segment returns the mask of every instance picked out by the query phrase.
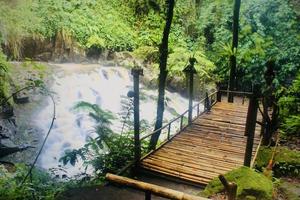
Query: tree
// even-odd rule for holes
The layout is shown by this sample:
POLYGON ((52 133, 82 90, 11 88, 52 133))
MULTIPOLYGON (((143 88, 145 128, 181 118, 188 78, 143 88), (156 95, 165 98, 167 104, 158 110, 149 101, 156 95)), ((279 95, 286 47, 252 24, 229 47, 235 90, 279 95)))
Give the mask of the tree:
POLYGON ((267 69, 264 74, 265 84, 261 86, 262 92, 262 100, 263 110, 260 110, 263 117, 262 126, 263 144, 265 145, 269 145, 271 141, 273 135, 276 131, 278 128, 278 119, 279 109, 277 103, 278 99, 276 99, 275 94, 275 89, 274 84, 275 74, 274 69, 276 65, 275 64, 275 60, 270 60, 266 62, 267 69), (273 113, 269 113, 269 108, 271 108, 272 112, 273 113))
MULTIPOLYGON (((156 130, 162 127, 164 108, 165 90, 167 74, 168 74, 167 67, 167 62, 169 50, 168 49, 168 43, 171 26, 173 17, 173 13, 175 4, 175 0, 167 0, 167 12, 166 23, 164 28, 162 40, 159 49, 160 60, 159 65, 160 72, 159 77, 159 82, 157 106, 157 114, 155 126, 155 130, 156 130)), ((154 149, 156 145, 161 132, 159 130, 156 134, 152 135, 149 146, 149 149, 154 149)))
MULTIPOLYGON (((235 89, 236 85, 236 59, 236 53, 238 45, 238 41, 239 23, 239 16, 240 10, 241 0, 235 0, 233 14, 233 23, 232 30, 233 34, 232 41, 232 54, 230 57, 230 75, 229 86, 229 90, 232 91, 235 89)), ((229 93, 228 101, 231 102, 233 102, 233 94, 231 93, 229 93)))

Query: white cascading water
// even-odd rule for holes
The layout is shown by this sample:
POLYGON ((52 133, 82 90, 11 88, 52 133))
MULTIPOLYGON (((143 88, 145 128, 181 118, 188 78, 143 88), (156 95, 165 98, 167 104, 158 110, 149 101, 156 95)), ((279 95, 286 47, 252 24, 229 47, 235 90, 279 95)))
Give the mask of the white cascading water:
MULTIPOLYGON (((98 104, 102 109, 111 111, 117 118, 122 109, 121 101, 123 96, 126 96, 128 91, 132 89, 132 77, 128 69, 120 67, 113 67, 89 66, 88 70, 78 70, 79 68, 83 69, 88 68, 86 65, 66 64, 60 64, 58 67, 61 72, 54 75, 54 82, 50 89, 54 93, 57 113, 55 123, 47 142, 39 159, 39 166, 46 169, 55 168, 60 164, 58 161, 66 149, 74 149, 82 147, 85 143, 88 136, 96 136, 92 131, 95 124, 88 116, 86 112, 76 112, 72 109, 77 102, 84 101, 94 104, 98 104)), ((157 90, 151 90, 146 88, 141 84, 141 91, 144 95, 140 102, 140 111, 141 119, 147 120, 151 125, 154 121, 156 116, 156 99, 152 98, 157 96, 157 90)), ((177 93, 166 92, 167 105, 164 114, 164 120, 168 121, 178 116, 176 113, 181 114, 188 108, 188 101, 177 93), (167 108, 173 108, 173 110, 167 108)), ((38 113, 37 118, 37 122, 42 130, 46 133, 49 127, 53 109, 50 99, 47 106, 38 113)), ((79 163, 75 167, 67 165, 66 168, 69 175, 74 175, 83 170, 83 166, 79 163)), ((120 132, 122 125, 121 119, 116 119, 111 127, 116 133, 120 132)))

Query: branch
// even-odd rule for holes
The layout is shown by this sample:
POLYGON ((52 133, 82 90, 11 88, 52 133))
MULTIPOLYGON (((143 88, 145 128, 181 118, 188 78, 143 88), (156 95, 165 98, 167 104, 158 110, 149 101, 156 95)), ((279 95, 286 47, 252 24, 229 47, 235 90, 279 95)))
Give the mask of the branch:
POLYGON ((48 95, 51 99, 53 103, 53 115, 51 123, 48 131, 45 138, 39 151, 37 155, 28 172, 24 178, 21 184, 22 187, 23 185, 30 174, 31 174, 34 167, 44 147, 46 142, 53 127, 55 119, 56 119, 56 105, 53 97, 49 91, 48 94, 48 95))

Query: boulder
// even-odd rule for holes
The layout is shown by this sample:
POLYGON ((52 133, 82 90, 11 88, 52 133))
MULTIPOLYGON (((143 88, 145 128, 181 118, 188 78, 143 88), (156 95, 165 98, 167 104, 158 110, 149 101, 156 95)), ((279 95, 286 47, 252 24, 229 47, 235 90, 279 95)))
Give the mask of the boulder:
MULTIPOLYGON (((237 185, 237 199, 240 200, 250 199, 263 200, 272 200, 273 194, 273 184, 271 180, 266 177, 261 173, 259 173, 247 167, 242 167, 231 171, 224 175, 226 179, 230 182, 235 182, 237 185)), ((201 194, 202 196, 209 197, 220 192, 224 191, 224 187, 218 178, 215 178, 207 185, 205 189, 201 194)))

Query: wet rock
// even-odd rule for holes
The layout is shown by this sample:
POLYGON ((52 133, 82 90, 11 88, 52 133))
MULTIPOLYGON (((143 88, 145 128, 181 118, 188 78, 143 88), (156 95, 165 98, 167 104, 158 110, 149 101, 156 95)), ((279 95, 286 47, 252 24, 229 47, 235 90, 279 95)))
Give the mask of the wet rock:
POLYGON ((31 146, 15 147, 9 147, 4 145, 0 145, 0 158, 13 154, 19 152, 24 151, 30 148, 35 148, 31 146))
POLYGON ((35 56, 36 60, 41 61, 48 61, 52 59, 52 52, 45 52, 41 53, 35 56))

